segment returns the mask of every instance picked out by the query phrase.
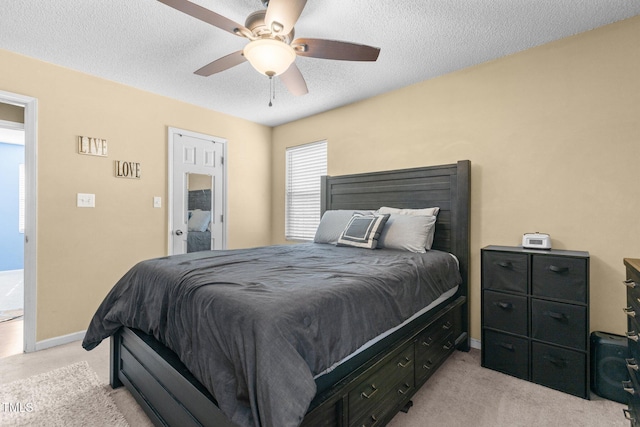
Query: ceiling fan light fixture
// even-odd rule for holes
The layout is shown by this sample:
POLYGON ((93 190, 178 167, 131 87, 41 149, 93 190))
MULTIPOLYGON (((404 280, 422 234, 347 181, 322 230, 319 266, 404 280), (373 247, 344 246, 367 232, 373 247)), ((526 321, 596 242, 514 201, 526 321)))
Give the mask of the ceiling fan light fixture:
POLYGON ((269 76, 279 75, 286 71, 295 60, 296 54, 293 48, 289 45, 278 40, 266 38, 252 41, 245 46, 243 53, 245 57, 256 70, 262 74, 269 76))

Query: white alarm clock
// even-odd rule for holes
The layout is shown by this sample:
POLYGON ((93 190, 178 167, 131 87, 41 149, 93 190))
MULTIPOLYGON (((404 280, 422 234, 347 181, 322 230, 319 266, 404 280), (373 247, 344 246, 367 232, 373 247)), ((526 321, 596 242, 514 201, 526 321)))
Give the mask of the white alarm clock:
POLYGON ((541 233, 535 232, 537 233, 524 233, 522 241, 522 245, 524 248, 541 249, 551 249, 551 240, 548 234, 541 233))

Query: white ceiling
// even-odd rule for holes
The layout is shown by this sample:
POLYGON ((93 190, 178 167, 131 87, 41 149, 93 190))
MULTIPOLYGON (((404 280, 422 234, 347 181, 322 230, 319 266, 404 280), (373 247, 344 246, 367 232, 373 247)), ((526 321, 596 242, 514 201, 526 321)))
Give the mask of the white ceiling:
MULTIPOLYGON (((246 63, 207 78, 192 74, 195 70, 222 56, 241 49, 247 41, 182 13, 154 0, 3 0, 0 6, 0 47, 21 54, 270 126, 275 126, 500 57, 640 14, 640 0, 628 0, 309 0, 295 28, 297 37, 334 39, 381 47, 379 61, 362 63, 298 57, 296 62, 307 82, 309 93, 299 98, 289 94, 280 81, 276 81, 276 97, 273 107, 269 107, 269 81, 246 63)), ((201 5, 242 24, 249 13, 262 8, 261 0, 195 0, 201 5)))

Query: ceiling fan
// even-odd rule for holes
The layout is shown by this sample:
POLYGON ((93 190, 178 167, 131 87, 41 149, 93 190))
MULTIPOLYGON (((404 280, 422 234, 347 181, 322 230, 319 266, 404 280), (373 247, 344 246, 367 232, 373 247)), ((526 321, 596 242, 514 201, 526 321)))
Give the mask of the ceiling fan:
POLYGON ((186 14, 240 37, 248 38, 249 42, 243 49, 220 58, 195 71, 197 75, 208 76, 229 69, 248 60, 257 71, 269 77, 279 76, 289 91, 297 96, 308 93, 306 82, 295 62, 297 55, 324 59, 359 61, 376 61, 381 49, 369 46, 340 41, 308 38, 299 38, 294 40, 294 26, 306 4, 306 0, 261 0, 266 9, 257 11, 248 16, 244 26, 201 6, 186 0, 157 0, 186 14))

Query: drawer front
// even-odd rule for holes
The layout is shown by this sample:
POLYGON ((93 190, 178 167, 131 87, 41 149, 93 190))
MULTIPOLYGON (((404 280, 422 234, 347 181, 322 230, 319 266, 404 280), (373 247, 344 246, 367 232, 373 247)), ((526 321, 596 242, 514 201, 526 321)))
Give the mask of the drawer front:
POLYGON ((485 290, 483 304, 484 326, 497 329, 504 331, 526 336, 528 333, 527 329, 528 321, 528 309, 526 297, 485 290))
POLYGON ((532 263, 532 295, 553 298, 582 303, 587 303, 587 260, 583 258, 578 258, 538 255, 534 255, 532 263))
POLYGON ((416 357, 415 380, 418 384, 423 382, 431 376, 440 364, 446 357, 450 353, 455 349, 455 338, 451 332, 433 343, 427 351, 418 348, 418 344, 416 344, 416 357))
POLYGON ((389 421, 389 417, 400 404, 407 400, 409 395, 414 391, 414 384, 413 373, 410 373, 408 376, 402 379, 386 392, 380 399, 376 405, 356 418, 352 418, 351 413, 349 425, 353 427, 370 427, 383 426, 389 421))
MULTIPOLYGON (((411 343, 401 353, 393 358, 362 381, 349 393, 349 420, 360 419, 372 408, 380 404, 382 398, 408 376, 412 376, 414 369, 414 347, 411 343)), ((413 388, 413 379, 411 385, 413 388)))
POLYGON ((636 320, 637 319, 628 318, 628 330, 626 334, 627 338, 628 350, 629 357, 634 358, 637 360, 640 360, 640 326, 636 320))
POLYGON ((488 289, 501 290, 525 294, 527 293, 528 273, 528 258, 527 254, 487 251, 482 251, 482 283, 483 289, 488 289))
POLYGON ((499 333, 494 331, 486 330, 482 347, 483 355, 483 366, 495 370, 526 380, 529 378, 528 370, 529 360, 529 343, 527 339, 515 337, 510 335, 499 333))
POLYGON ((532 338, 581 350, 585 349, 587 341, 586 320, 587 311, 586 307, 554 302, 532 299, 531 304, 532 327, 531 334, 532 338))
POLYGON ((628 405, 628 409, 623 409, 625 417, 628 421, 629 419, 631 427, 640 426, 640 394, 636 393, 630 394, 628 405))
POLYGON ((584 398, 588 398, 588 393, 586 389, 587 374, 587 362, 586 354, 581 352, 563 349, 548 345, 534 342, 532 345, 532 381, 536 383, 584 398))

